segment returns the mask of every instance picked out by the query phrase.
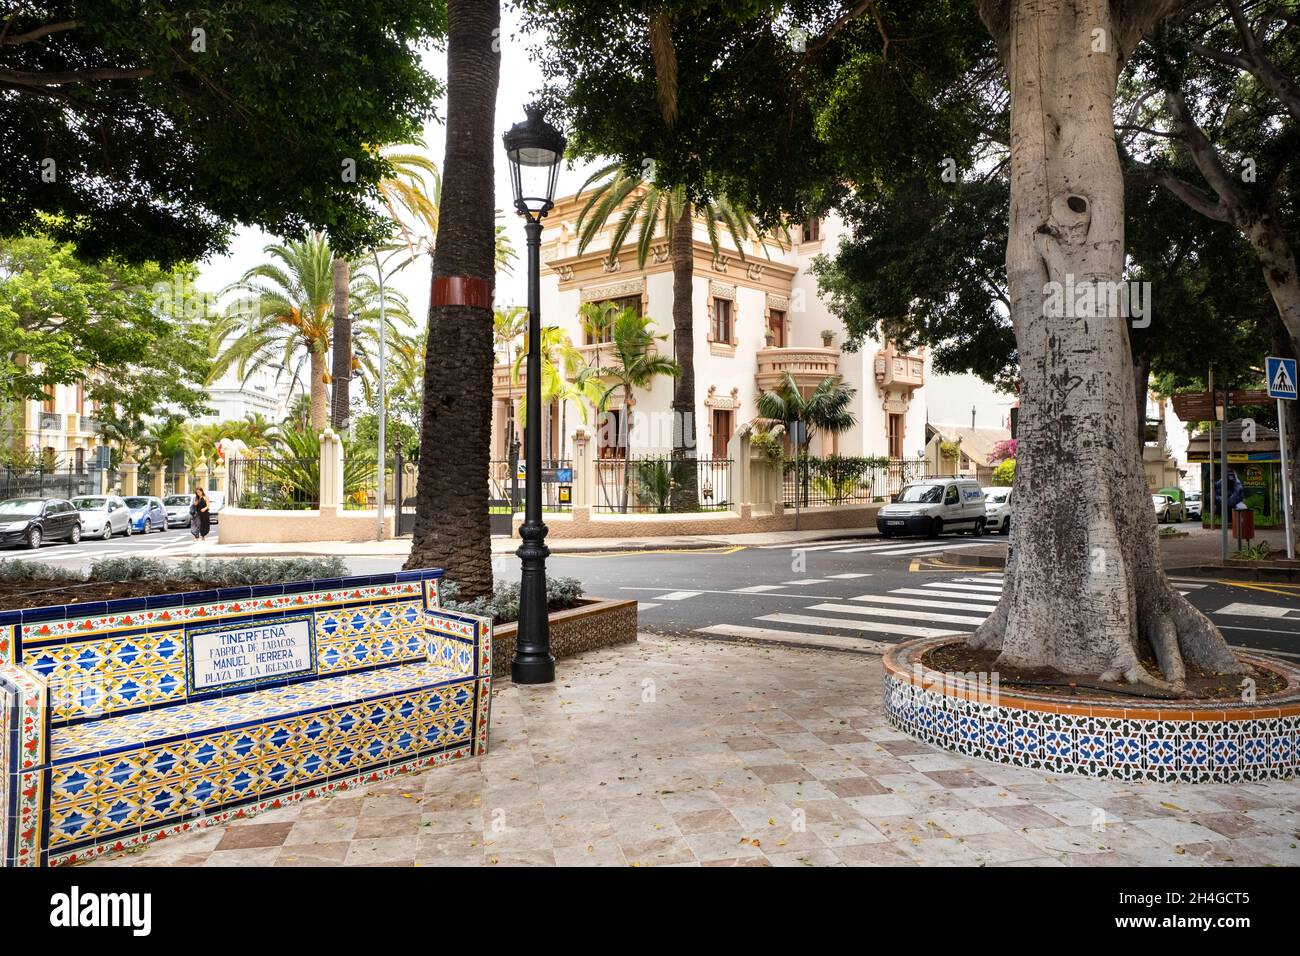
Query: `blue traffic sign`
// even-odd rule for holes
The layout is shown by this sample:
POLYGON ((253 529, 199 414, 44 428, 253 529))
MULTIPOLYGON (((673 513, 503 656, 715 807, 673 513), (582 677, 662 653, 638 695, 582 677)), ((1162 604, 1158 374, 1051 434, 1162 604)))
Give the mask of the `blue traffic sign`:
POLYGON ((1266 361, 1267 384, 1269 396, 1276 398, 1293 400, 1297 398, 1297 360, 1275 357, 1268 357, 1266 361))

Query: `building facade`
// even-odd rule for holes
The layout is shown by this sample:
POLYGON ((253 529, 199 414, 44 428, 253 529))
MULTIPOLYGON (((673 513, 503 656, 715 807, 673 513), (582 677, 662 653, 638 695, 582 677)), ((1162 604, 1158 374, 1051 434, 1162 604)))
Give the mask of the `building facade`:
MULTIPOLYGON (((758 418, 756 402, 761 390, 775 388, 788 371, 806 392, 828 376, 836 376, 855 389, 855 426, 840 435, 813 434, 810 453, 921 459, 926 445, 924 401, 919 396, 930 370, 925 350, 905 354, 886 342, 866 342, 856 353, 842 350, 847 330, 819 298, 810 266, 815 255, 836 250, 843 227, 836 218, 823 218, 792 229, 786 249, 752 242, 742 252, 721 229, 716 256, 702 220, 695 223, 693 288, 696 456, 723 458, 737 428, 758 418)), ((561 327, 588 365, 609 364, 609 345, 593 341, 578 318, 581 305, 609 301, 636 308, 652 321, 662 355, 674 356, 672 267, 666 238, 657 236, 644 267, 639 266, 634 242, 612 256, 608 244, 618 216, 580 254, 576 224, 584 199, 572 196, 559 200, 546 220, 542 240, 541 312, 543 325, 561 327)), ((545 455, 562 459, 569 457, 572 433, 580 426, 594 435, 597 456, 614 457, 621 455, 621 417, 632 405, 627 445, 632 456, 664 454, 673 449, 672 378, 665 376, 634 392, 629 402, 621 393, 612 395, 604 421, 584 423, 575 402, 558 403, 547 412, 545 455)), ((498 365, 494 389, 493 458, 506 458, 523 384, 512 381, 508 365, 498 365)))

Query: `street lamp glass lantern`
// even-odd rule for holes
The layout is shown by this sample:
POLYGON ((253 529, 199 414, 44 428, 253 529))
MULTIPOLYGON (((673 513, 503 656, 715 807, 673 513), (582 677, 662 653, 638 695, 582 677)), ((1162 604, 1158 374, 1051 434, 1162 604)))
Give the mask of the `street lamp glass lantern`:
POLYGON ((502 136, 508 160, 516 212, 530 219, 540 220, 552 209, 559 167, 565 150, 565 138, 557 129, 545 121, 543 110, 539 105, 526 106, 527 120, 515 125, 502 136))

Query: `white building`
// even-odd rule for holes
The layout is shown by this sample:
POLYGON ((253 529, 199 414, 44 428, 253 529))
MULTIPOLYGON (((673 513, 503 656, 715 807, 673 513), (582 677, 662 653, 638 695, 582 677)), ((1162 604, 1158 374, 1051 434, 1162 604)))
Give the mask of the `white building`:
MULTIPOLYGON (((721 253, 715 257, 702 221, 695 222, 693 298, 697 456, 727 457, 727 444, 738 426, 757 418, 756 400, 761 390, 774 388, 787 371, 805 391, 834 374, 856 389, 856 426, 841 435, 814 435, 810 453, 920 460, 927 442, 925 405, 920 396, 930 370, 925 350, 902 354, 889 343, 866 341, 857 352, 842 351, 846 330, 818 296, 816 280, 809 271, 813 255, 834 251, 844 227, 837 218, 826 218, 793 230, 787 250, 750 242, 743 259, 724 230, 720 230, 721 253)), ((673 355, 673 273, 666 240, 656 240, 644 268, 638 267, 635 244, 629 240, 616 258, 610 258, 608 241, 618 216, 580 255, 575 225, 582 204, 573 196, 559 200, 545 221, 542 239, 541 313, 543 326, 559 325, 591 364, 608 363, 608 346, 598 363, 599 343, 590 342, 578 318, 582 303, 609 301, 638 308, 665 338, 661 353, 673 355)), ((673 444, 672 379, 665 375, 634 395, 629 444, 633 455, 668 453, 673 444)), ((493 458, 505 458, 522 387, 511 383, 508 366, 498 366, 494 390, 493 458)), ((560 436, 581 426, 581 417, 571 403, 566 413, 552 406, 546 429, 546 456, 566 459, 572 446, 560 436)), ((617 455, 618 429, 589 423, 585 430, 595 433, 598 456, 617 455)), ((613 396, 611 422, 623 413, 623 396, 613 396)))
POLYGON ((295 397, 306 392, 301 383, 292 383, 288 377, 281 375, 277 380, 276 369, 260 368, 243 380, 232 367, 208 388, 207 404, 213 409, 213 413, 195 418, 199 423, 237 421, 257 413, 277 423, 285 417, 295 397))

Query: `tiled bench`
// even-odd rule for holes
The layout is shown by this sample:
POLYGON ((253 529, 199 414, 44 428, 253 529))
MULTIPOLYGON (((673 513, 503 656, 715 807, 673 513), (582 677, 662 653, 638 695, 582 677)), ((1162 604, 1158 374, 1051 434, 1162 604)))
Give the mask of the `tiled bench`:
POLYGON ((486 751, 490 699, 491 625, 484 620, 437 607, 437 570, 137 599, 0 616, 0 695, 6 697, 0 856, 8 866, 65 863, 338 788, 486 751), (236 670, 259 654, 272 661, 270 674, 236 670))

